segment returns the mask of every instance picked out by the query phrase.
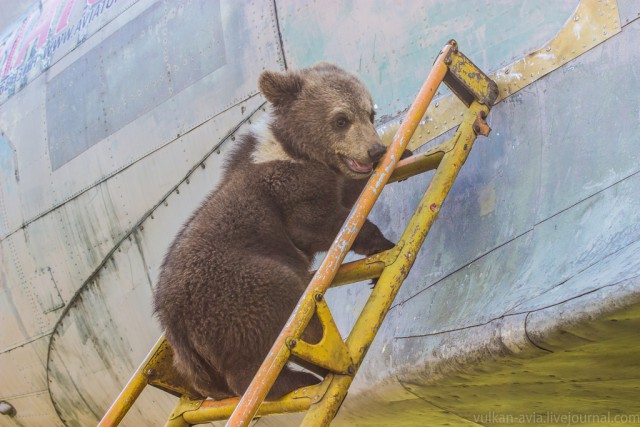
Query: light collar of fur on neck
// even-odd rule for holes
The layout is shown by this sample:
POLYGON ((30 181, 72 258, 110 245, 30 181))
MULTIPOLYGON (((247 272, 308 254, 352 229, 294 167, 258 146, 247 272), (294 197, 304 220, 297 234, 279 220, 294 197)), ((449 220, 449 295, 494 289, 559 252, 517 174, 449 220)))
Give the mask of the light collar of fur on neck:
POLYGON ((266 163, 273 161, 278 161, 297 162, 297 160, 291 157, 284 149, 281 143, 276 138, 271 130, 270 125, 272 121, 272 115, 268 112, 252 127, 251 132, 255 137, 257 141, 257 145, 251 155, 251 159, 254 164, 266 163))

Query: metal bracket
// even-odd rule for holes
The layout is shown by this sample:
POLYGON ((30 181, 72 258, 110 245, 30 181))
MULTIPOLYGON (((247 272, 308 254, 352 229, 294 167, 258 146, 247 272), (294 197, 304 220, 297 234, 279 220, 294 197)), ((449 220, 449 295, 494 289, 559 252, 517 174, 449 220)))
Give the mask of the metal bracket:
POLYGON ((339 332, 322 294, 318 293, 314 294, 315 306, 315 311, 322 325, 323 331, 322 339, 316 344, 311 344, 293 337, 289 337, 286 342, 292 354, 304 360, 337 373, 351 375, 355 374, 355 368, 350 354, 339 332))
POLYGON ((282 398, 281 400, 284 401, 287 399, 298 399, 307 398, 311 400, 311 403, 316 403, 321 400, 324 396, 334 376, 334 373, 328 373, 325 379, 318 384, 310 386, 295 390, 282 398))
POLYGON ((380 262, 387 266, 388 266, 394 263, 399 255, 404 245, 404 241, 399 241, 394 247, 386 251, 375 254, 366 258, 365 260, 365 264, 371 264, 380 262))
POLYGON ((491 107, 499 95, 498 85, 494 82, 464 55, 459 51, 456 41, 452 39, 449 43, 452 47, 444 58, 444 62, 447 66, 448 70, 443 81, 457 96, 468 108, 474 100, 491 107))
POLYGON ((180 385, 180 381, 173 366, 173 350, 164 337, 155 350, 150 356, 141 373, 148 379, 149 384, 164 391, 179 397, 183 395, 190 395, 189 391, 180 385))
POLYGON ((491 131, 491 129, 485 121, 486 117, 486 113, 484 111, 480 111, 477 115, 473 125, 473 129, 476 135, 481 135, 487 137, 491 131))
POLYGON ((183 416, 182 415, 187 412, 198 410, 202 404, 203 400, 193 400, 186 396, 181 396, 178 403, 170 415, 168 420, 173 420, 183 416))

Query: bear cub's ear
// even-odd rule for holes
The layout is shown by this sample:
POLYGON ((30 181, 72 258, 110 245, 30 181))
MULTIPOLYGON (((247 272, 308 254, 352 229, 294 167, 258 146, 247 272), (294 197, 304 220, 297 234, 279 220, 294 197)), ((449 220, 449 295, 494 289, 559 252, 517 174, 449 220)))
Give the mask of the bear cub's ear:
POLYGON ((299 73, 295 72, 284 72, 284 73, 266 70, 262 72, 259 78, 258 85, 261 92, 269 102, 275 106, 281 106, 296 99, 303 86, 303 80, 299 73))

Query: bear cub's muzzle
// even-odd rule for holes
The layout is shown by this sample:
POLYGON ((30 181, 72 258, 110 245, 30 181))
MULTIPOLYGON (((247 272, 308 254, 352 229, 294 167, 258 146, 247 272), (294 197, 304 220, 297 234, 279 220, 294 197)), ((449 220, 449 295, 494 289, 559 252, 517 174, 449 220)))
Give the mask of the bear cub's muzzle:
POLYGON ((376 163, 380 160, 381 160, 385 153, 386 153, 387 147, 378 142, 374 142, 373 147, 368 150, 368 154, 370 159, 372 163, 376 163))

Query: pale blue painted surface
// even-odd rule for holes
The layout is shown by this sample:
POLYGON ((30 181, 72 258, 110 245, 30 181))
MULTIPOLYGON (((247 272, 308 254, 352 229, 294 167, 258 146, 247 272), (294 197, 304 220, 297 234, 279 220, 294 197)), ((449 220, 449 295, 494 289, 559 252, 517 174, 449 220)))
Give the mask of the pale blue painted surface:
POLYGON ((391 1, 383 0, 355 2, 323 1, 318 2, 286 0, 277 2, 285 55, 289 67, 296 68, 304 67, 320 61, 334 62, 359 75, 371 90, 381 115, 394 115, 408 107, 419 88, 440 48, 450 39, 456 39, 466 54, 485 72, 492 72, 535 50, 554 37, 578 5, 577 0, 547 1, 472 0, 438 1, 391 1))
MULTIPOLYGON (((640 37, 640 19, 625 26, 623 32, 495 106, 490 115, 491 136, 477 141, 402 289, 368 361, 355 385, 366 396, 368 384, 394 379, 423 400, 432 420, 444 409, 452 426, 473 425, 474 416, 491 412, 529 415, 534 411, 634 414, 638 411, 637 393, 640 371, 637 354, 640 292, 640 149, 640 79, 636 67, 640 57, 635 41, 640 37), (495 189, 495 208, 483 214, 482 204, 495 189)), ((415 179, 387 188, 371 218, 396 238, 426 184, 415 179)), ((354 323, 355 304, 343 305, 340 301, 365 301, 366 288, 337 289, 328 298, 337 310, 342 331, 354 323)), ((354 403, 353 411, 363 417, 367 414, 354 403)))
POLYGON ((18 188, 19 173, 17 167, 17 158, 15 148, 4 134, 0 134, 0 180, 4 183, 0 189, 0 235, 6 233, 11 226, 8 220, 8 210, 15 210, 15 205, 19 197, 18 188))
MULTIPOLYGON (((157 2, 49 81, 47 103, 48 145, 52 171, 56 170, 91 147, 170 99, 178 93, 228 64, 225 55, 225 45, 219 1, 193 2, 190 8, 180 4, 157 2), (141 78, 131 78, 139 74, 141 78)), ((226 93, 221 90, 217 101, 222 105, 227 104, 236 96, 235 89, 238 85, 228 82, 220 88, 227 88, 226 93)), ((228 34, 227 39, 235 41, 239 38, 236 34, 228 34)))

